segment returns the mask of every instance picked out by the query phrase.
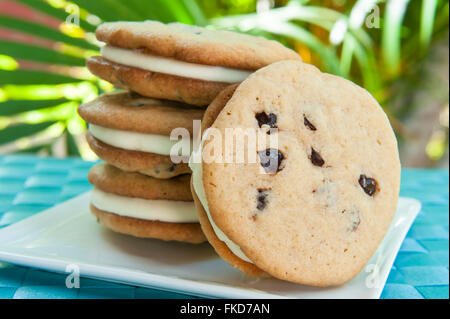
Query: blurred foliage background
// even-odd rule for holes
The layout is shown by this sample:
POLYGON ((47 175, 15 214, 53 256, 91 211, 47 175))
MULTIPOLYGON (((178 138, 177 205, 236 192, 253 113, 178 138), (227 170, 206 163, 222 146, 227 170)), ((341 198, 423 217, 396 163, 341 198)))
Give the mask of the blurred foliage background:
POLYGON ((321 70, 348 78, 369 90, 381 104, 388 114, 399 139, 403 165, 417 167, 448 166, 448 75, 449 1, 442 0, 199 0, 0 0, 0 154, 16 152, 32 152, 40 155, 67 156, 81 156, 88 160, 94 158, 84 139, 85 124, 77 115, 76 108, 79 104, 93 99, 103 92, 113 90, 111 85, 92 76, 84 66, 85 57, 98 54, 99 45, 93 33, 97 25, 104 21, 153 19, 165 22, 175 21, 260 35, 277 40, 299 52, 306 62, 317 65, 321 70))

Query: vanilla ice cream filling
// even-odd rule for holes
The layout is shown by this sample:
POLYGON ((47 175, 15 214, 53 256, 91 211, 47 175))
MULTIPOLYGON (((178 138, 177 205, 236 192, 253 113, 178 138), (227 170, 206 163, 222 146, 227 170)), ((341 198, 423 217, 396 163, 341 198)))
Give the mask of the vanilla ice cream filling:
POLYGON ((241 259, 249 263, 253 263, 243 252, 240 247, 229 238, 214 222, 210 214, 203 183, 202 162, 202 153, 201 148, 192 152, 191 157, 189 162, 189 166, 192 171, 192 178, 193 186, 194 190, 206 213, 209 221, 217 237, 229 248, 232 253, 241 259))
POLYGON ((140 53, 129 49, 125 49, 106 45, 101 48, 101 53, 104 58, 113 62, 124 65, 138 68, 150 71, 188 78, 191 78, 206 81, 228 83, 236 83, 241 82, 247 78, 252 72, 249 71, 217 66, 204 65, 191 63, 164 57, 140 53))
MULTIPOLYGON (((180 141, 176 140, 171 140, 169 136, 155 134, 151 134, 128 131, 117 130, 96 125, 90 123, 89 128, 89 133, 97 139, 112 146, 128 150, 138 151, 163 155, 167 156, 171 156, 171 149, 180 141)), ((176 155, 183 155, 181 154, 173 154, 176 155)), ((191 144, 192 146, 192 139, 191 144)))
POLYGON ((170 223, 199 223, 197 212, 193 201, 155 200, 121 196, 111 193, 105 192, 97 188, 94 188, 91 195, 91 203, 97 208, 101 210, 119 215, 143 220, 167 222, 170 223))

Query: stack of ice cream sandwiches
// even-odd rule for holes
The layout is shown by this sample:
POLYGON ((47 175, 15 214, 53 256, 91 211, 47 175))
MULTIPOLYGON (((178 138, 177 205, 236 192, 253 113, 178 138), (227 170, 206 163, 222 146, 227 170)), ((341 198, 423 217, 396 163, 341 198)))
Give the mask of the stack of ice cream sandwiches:
POLYGON ((186 159, 180 162, 174 160, 173 148, 179 141, 170 137, 176 128, 188 133, 192 140, 194 132, 194 121, 202 119, 205 109, 221 91, 230 85, 241 82, 258 69, 282 60, 302 60, 295 52, 274 41, 232 32, 211 30, 177 23, 167 24, 152 21, 106 23, 99 26, 96 32, 97 39, 105 43, 101 50, 101 55, 87 59, 87 66, 91 72, 122 90, 102 95, 92 102, 81 105, 78 110, 81 117, 89 124, 87 140, 91 148, 104 162, 93 167, 89 174, 89 180, 94 186, 91 202, 91 210, 101 224, 114 231, 138 237, 197 243, 205 242, 206 238, 202 231, 190 188, 190 169, 186 159))
POLYGON ((368 262, 386 234, 396 209, 400 184, 400 165, 396 139, 387 117, 378 103, 367 91, 347 80, 321 72, 313 66, 303 63, 296 53, 276 42, 257 37, 178 24, 164 24, 148 21, 107 23, 100 26, 95 35, 104 43, 101 56, 89 58, 86 64, 92 73, 124 90, 103 95, 94 101, 80 106, 79 113, 89 124, 87 139, 92 149, 105 163, 93 167, 88 177, 93 186, 91 210, 101 224, 115 231, 139 237, 197 243, 208 241, 220 256, 231 265, 251 276, 269 276, 296 283, 314 286, 340 285, 354 278, 368 262), (248 138, 254 132, 255 149, 243 142, 241 151, 226 142, 227 131, 235 129, 234 138, 248 138), (176 131, 188 134, 187 144, 198 146, 181 153, 177 151, 179 140, 171 139, 176 131), (201 127, 206 132, 194 132, 195 120, 202 120, 201 127), (239 150, 249 158, 253 155, 254 160, 237 161, 239 150), (232 161, 205 160, 205 154, 214 156, 232 161), (192 143, 199 133, 202 143, 192 143))

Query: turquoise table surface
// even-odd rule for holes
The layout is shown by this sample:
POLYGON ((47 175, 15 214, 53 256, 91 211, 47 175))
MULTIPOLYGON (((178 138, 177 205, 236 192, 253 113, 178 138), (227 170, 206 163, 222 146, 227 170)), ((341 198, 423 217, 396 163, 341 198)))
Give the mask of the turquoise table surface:
MULTIPOLYGON (((423 207, 409 232, 398 254, 382 294, 382 298, 391 299, 406 298, 410 299, 449 298, 449 172, 440 170, 427 170, 405 169, 402 173, 401 196, 412 197, 421 200, 423 207)), ((94 164, 77 158, 62 159, 42 158, 29 155, 0 156, 0 228, 5 227, 85 192, 91 188, 87 180, 88 169, 94 164)), ((11 265, 0 261, 0 299, 41 298, 135 298, 143 299, 152 298, 196 298, 173 293, 82 278, 79 289, 68 289, 65 285, 65 275, 51 273, 39 270, 11 265)))

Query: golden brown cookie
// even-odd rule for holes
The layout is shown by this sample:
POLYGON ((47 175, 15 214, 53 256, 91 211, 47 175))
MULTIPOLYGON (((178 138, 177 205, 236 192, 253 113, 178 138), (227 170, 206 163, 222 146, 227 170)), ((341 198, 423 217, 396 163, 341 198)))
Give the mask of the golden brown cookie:
MULTIPOLYGON (((230 264, 230 265, 239 269, 246 274, 253 277, 263 277, 268 276, 265 272, 253 264, 245 261, 235 255, 224 242, 219 239, 212 226, 205 210, 200 202, 191 182, 191 189, 193 196, 195 205, 198 212, 201 226, 204 234, 219 256, 230 264)), ((202 130, 203 132, 213 124, 219 114, 233 95, 238 85, 230 85, 230 86, 223 90, 209 106, 205 112, 202 122, 202 130)))
MULTIPOLYGON (((271 65, 255 72, 237 88, 211 126, 225 137, 227 128, 242 128, 254 131, 258 139, 268 135, 278 141, 276 148, 272 145, 257 144, 254 162, 247 160, 243 163, 203 162, 199 165, 191 164, 193 171, 192 180, 196 194, 204 209, 200 211, 200 221, 208 238, 221 256, 233 265, 247 273, 251 264, 272 276, 280 279, 311 286, 330 286, 343 284, 356 276, 364 267, 384 237, 396 210, 400 183, 400 165, 396 139, 386 115, 370 94, 350 81, 321 72, 313 66, 295 61, 283 61, 271 65), (211 228, 216 235, 211 237, 211 228)), ((213 150, 224 158, 229 151, 222 142, 217 145, 207 135, 203 149, 213 150)), ((254 150, 244 143, 244 149, 247 153, 254 150)))
POLYGON ((213 247, 218 255, 232 266, 237 268, 249 276, 254 277, 267 277, 268 275, 262 270, 253 264, 245 261, 236 256, 229 248, 225 243, 218 238, 208 218, 207 214, 199 200, 191 183, 191 187, 195 205, 199 216, 200 225, 202 230, 208 241, 213 247))
POLYGON ((157 134, 169 136, 174 128, 185 128, 192 136, 193 132, 193 121, 202 119, 204 111, 200 109, 194 108, 190 105, 170 101, 144 97, 134 93, 121 91, 102 95, 93 101, 80 105, 78 112, 81 117, 87 122, 93 124, 118 130, 157 134))
POLYGON ((146 199, 159 199, 181 201, 191 201, 193 200, 189 185, 190 175, 183 175, 175 177, 171 179, 162 180, 153 178, 137 173, 127 173, 111 165, 101 163, 92 167, 89 172, 88 177, 89 182, 96 187, 106 192, 113 193, 121 196, 130 197, 134 197, 146 199))
POLYGON ((86 63, 89 70, 95 75, 104 80, 109 82, 118 88, 134 91, 142 95, 160 99, 166 99, 180 102, 203 108, 214 99, 220 91, 229 85, 227 83, 213 82, 187 78, 130 67, 110 61, 100 56, 96 56, 87 58, 86 63))
POLYGON ((137 237, 179 241, 194 243, 200 243, 206 240, 200 227, 189 186, 190 175, 179 176, 168 180, 160 180, 136 173, 126 173, 108 164, 103 163, 92 167, 89 173, 89 182, 94 185, 91 200, 91 210, 101 224, 115 231, 137 237))
POLYGON ((178 23, 163 24, 155 21, 123 22, 104 23, 98 27, 96 33, 97 39, 106 43, 102 50, 102 56, 89 58, 87 64, 91 72, 121 88, 132 90, 146 96, 179 101, 200 106, 208 105, 220 91, 230 84, 240 82, 257 69, 282 60, 302 60, 298 54, 277 42, 263 38, 227 31, 212 30, 178 23))
POLYGON ((166 179, 185 174, 190 174, 191 171, 187 163, 183 163, 175 164, 171 161, 170 156, 166 156, 157 154, 126 150, 125 149, 117 148, 102 142, 93 137, 88 131, 85 136, 90 147, 102 160, 127 172, 137 172, 142 174, 160 179, 166 179))
POLYGON ((77 109, 80 115, 89 125, 89 131, 87 135, 87 140, 91 148, 100 158, 113 165, 129 172, 137 172, 154 177, 164 179, 169 178, 190 172, 187 163, 175 163, 171 160, 170 153, 171 148, 177 141, 170 141, 170 135, 173 130, 178 128, 193 136, 193 124, 195 120, 201 120, 204 111, 187 105, 171 101, 164 101, 143 97, 135 93, 125 92, 116 92, 103 95, 91 102, 83 104, 77 109))
POLYGON ((183 224, 177 223, 167 223, 156 221, 150 221, 126 217, 100 210, 91 204, 90 208, 92 213, 103 226, 116 232, 140 238, 153 238, 168 241, 177 241, 195 244, 199 244, 205 242, 206 240, 198 223, 187 223, 183 224))
POLYGON ((255 70, 281 60, 300 60, 299 55, 275 41, 259 37, 228 31, 214 30, 178 23, 165 24, 155 21, 146 21, 144 22, 117 22, 105 23, 99 26, 96 31, 96 36, 98 40, 117 47, 132 49, 144 49, 152 54, 192 63, 235 68, 249 70, 255 70))
POLYGON ((202 119, 202 132, 206 131, 207 128, 211 127, 217 117, 223 108, 233 95, 235 91, 239 84, 235 84, 229 86, 220 93, 208 107, 205 112, 202 119))

